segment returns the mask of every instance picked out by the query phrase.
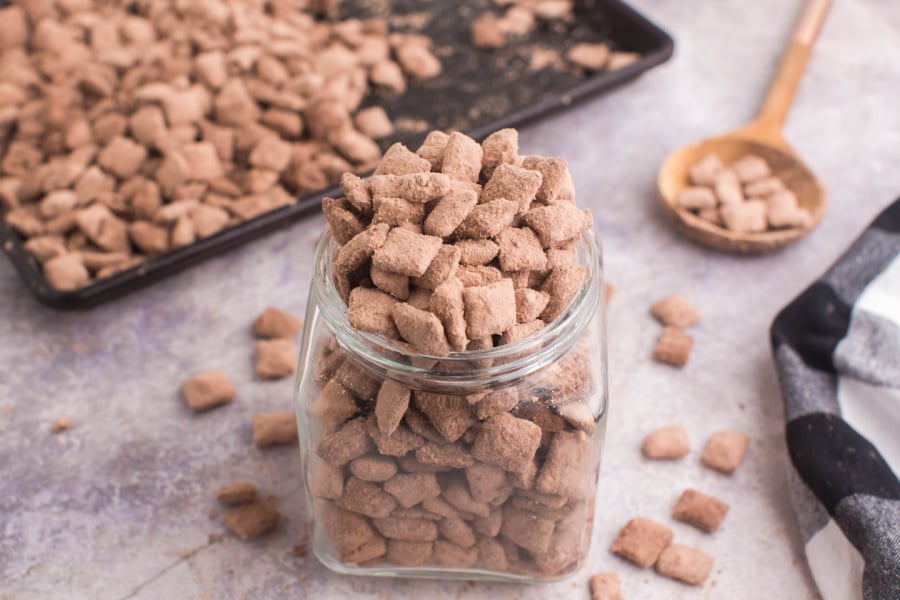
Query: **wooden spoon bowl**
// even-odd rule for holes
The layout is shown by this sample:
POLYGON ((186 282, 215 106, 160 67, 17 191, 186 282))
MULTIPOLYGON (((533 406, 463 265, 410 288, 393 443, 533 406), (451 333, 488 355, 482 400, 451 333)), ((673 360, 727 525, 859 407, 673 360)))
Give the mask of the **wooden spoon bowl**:
POLYGON ((774 250, 797 240, 813 229, 823 216, 827 202, 825 190, 815 176, 783 138, 781 129, 809 58, 811 51, 831 4, 831 0, 807 0, 756 121, 738 130, 681 147, 667 158, 660 170, 657 184, 663 207, 673 218, 677 228, 690 238, 720 250, 745 253, 756 253, 774 250), (704 219, 677 204, 677 196, 688 184, 688 174, 691 167, 710 155, 716 155, 725 166, 749 154, 761 157, 768 163, 772 171, 797 197, 799 206, 809 212, 811 219, 807 226, 753 233, 734 232, 704 219))
POLYGON ((766 137, 762 128, 752 125, 742 130, 683 146, 669 156, 660 170, 657 184, 662 205, 680 231, 689 238, 719 250, 741 253, 759 253, 778 249, 799 239, 815 227, 823 216, 827 203, 827 194, 817 178, 780 136, 764 141, 759 140, 766 137), (726 166, 749 153, 765 159, 775 176, 781 179, 787 188, 796 194, 799 206, 809 212, 811 219, 807 226, 772 230, 756 233, 738 233, 701 218, 697 214, 679 206, 676 200, 680 192, 689 185, 688 174, 690 168, 708 155, 716 155, 726 166))

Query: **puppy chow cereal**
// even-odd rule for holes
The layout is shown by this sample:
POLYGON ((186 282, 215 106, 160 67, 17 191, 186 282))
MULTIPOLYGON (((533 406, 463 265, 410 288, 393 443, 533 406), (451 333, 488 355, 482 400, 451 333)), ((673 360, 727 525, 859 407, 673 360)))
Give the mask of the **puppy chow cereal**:
POLYGON ((352 329, 383 344, 386 357, 410 363, 406 375, 372 365, 361 367, 369 359, 330 341, 312 358, 315 390, 305 406, 315 455, 309 479, 310 494, 319 500, 315 522, 339 560, 368 566, 477 568, 549 578, 578 568, 586 553, 585 525, 591 524, 597 464, 593 394, 601 390, 587 344, 581 341, 538 371, 512 380, 462 388, 432 389, 426 374, 460 372, 475 383, 475 373, 529 358, 526 353, 504 352, 504 346, 538 336, 587 291, 589 270, 580 264, 579 243, 592 222, 590 213, 577 208, 565 160, 519 155, 516 130, 501 130, 480 144, 463 134, 432 132, 418 150, 392 145, 369 178, 344 175, 340 184, 345 197, 325 201, 322 208, 334 236, 330 273, 352 329))
POLYGON ((667 577, 678 580, 691 585, 700 585, 705 581, 712 569, 714 560, 712 556, 697 549, 677 543, 673 543, 662 551, 656 564, 657 572, 667 577))
POLYGON ((725 473, 730 473, 737 469, 742 462, 749 444, 749 437, 742 433, 734 431, 718 431, 711 435, 701 455, 701 461, 707 466, 725 473))
POLYGON ((728 504, 712 496, 704 494, 694 489, 687 489, 682 494, 673 510, 673 518, 690 524, 709 533, 716 531, 721 524, 728 510, 728 504))
POLYGON ((708 155, 689 169, 688 184, 677 196, 676 203, 680 208, 695 213, 702 219, 714 225, 738 233, 760 233, 772 230, 810 227, 813 218, 808 210, 800 206, 795 195, 762 157, 754 155, 746 155, 726 166, 716 155, 708 155))
POLYGON ((654 521, 644 518, 633 518, 621 530, 611 546, 611 551, 641 567, 650 567, 656 562, 662 551, 672 542, 673 534, 670 529, 654 521))

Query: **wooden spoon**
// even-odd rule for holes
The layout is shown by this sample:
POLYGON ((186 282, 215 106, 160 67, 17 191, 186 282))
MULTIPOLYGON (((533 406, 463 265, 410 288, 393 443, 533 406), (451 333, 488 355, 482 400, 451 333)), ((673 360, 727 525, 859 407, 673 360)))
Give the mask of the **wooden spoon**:
POLYGON ((658 174, 658 190, 664 207, 674 218, 677 228, 690 238, 720 250, 745 253, 757 253, 773 250, 795 241, 810 231, 820 220, 826 208, 826 192, 816 177, 784 139, 781 129, 808 61, 811 51, 831 4, 831 0, 808 0, 756 119, 744 127, 717 137, 705 139, 678 149, 667 158, 658 174), (760 156, 768 162, 774 175, 782 179, 786 186, 796 194, 800 207, 809 211, 811 219, 807 226, 756 233, 738 233, 716 225, 679 206, 676 201, 677 196, 688 184, 688 171, 695 164, 710 154, 716 155, 723 163, 728 164, 748 154, 760 156))

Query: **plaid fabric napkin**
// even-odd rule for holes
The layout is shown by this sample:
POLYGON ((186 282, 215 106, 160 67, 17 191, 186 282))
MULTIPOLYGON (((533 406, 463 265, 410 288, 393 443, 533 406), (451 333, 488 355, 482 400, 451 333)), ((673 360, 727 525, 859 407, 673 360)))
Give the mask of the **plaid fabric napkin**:
POLYGON ((808 563, 824 600, 900 598, 900 483, 895 473, 900 466, 900 200, 895 201, 869 227, 837 263, 779 314, 771 327, 772 346, 785 404, 787 443, 793 468, 789 472, 790 492, 803 537, 808 563))

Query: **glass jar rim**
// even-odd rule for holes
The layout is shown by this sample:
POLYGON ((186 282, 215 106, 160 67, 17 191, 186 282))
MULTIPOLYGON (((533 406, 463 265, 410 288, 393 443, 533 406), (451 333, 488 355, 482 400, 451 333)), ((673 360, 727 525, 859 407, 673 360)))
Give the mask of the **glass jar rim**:
POLYGON ((575 264, 587 269, 580 288, 568 305, 555 320, 531 335, 515 342, 486 349, 454 353, 441 357, 421 354, 381 336, 355 329, 350 324, 346 305, 341 298, 332 276, 332 255, 337 246, 331 227, 326 227, 316 246, 311 297, 339 346, 371 370, 383 376, 427 389, 439 389, 473 391, 506 385, 551 363, 563 355, 578 341, 589 324, 600 302, 603 276, 602 251, 594 233, 589 229, 574 243, 575 264), (455 364, 459 369, 447 367, 455 364))

